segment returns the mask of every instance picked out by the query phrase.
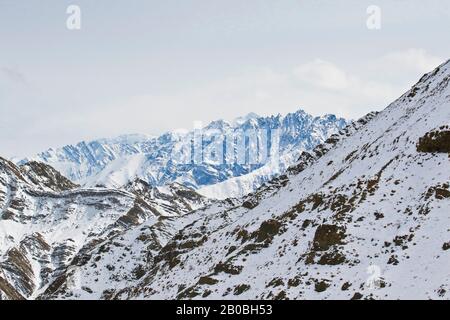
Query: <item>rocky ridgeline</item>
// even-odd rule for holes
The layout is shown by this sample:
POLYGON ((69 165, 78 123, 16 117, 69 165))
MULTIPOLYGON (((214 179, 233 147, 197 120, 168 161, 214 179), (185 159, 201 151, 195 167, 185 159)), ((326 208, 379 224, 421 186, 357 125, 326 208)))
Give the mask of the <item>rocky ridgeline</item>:
MULTIPOLYGON (((285 173, 266 183, 245 198, 207 201, 191 189, 178 185, 154 188, 146 180, 134 179, 121 190, 100 188, 88 189, 79 188, 56 191, 50 173, 36 185, 19 168, 7 161, 1 161, 0 172, 1 239, 0 298, 75 299, 415 299, 449 299, 450 233, 449 229, 450 189, 450 163, 447 146, 448 124, 450 120, 450 61, 420 79, 414 87, 380 113, 372 113, 341 130, 307 152, 300 152, 298 159, 285 173)), ((56 182, 60 189, 68 183, 56 182)))
MULTIPOLYGON (((19 167, 7 160, 0 158, 0 298, 7 299, 37 298, 40 294, 52 292, 67 272, 77 266, 82 266, 96 250, 104 251, 107 243, 117 244, 122 233, 134 228, 142 228, 144 224, 157 225, 163 235, 151 237, 145 234, 141 235, 139 229, 135 230, 139 239, 145 245, 136 257, 137 261, 146 261, 151 251, 160 248, 165 239, 173 234, 173 229, 164 227, 161 222, 172 217, 178 217, 200 208, 210 205, 210 201, 197 194, 191 189, 178 185, 173 185, 162 188, 153 188, 141 181, 130 183, 125 190, 119 190, 99 188, 89 189, 80 188, 48 165, 35 162, 28 163, 19 167)), ((127 272, 131 274, 139 274, 139 268, 144 268, 144 264, 137 264, 127 272)), ((116 279, 122 279, 119 274, 116 279)))

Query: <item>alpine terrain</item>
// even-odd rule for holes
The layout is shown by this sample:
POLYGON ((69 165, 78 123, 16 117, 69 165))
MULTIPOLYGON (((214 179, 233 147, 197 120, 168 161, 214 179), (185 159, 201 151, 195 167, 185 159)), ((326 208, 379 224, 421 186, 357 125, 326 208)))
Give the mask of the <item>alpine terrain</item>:
POLYGON ((331 135, 336 133, 348 124, 347 120, 331 115, 314 117, 300 110, 292 114, 263 117, 253 114, 238 118, 229 123, 223 120, 214 121, 201 130, 194 130, 190 132, 172 131, 155 138, 141 135, 127 135, 112 139, 105 139, 69 145, 59 149, 50 149, 19 163, 26 163, 32 160, 48 164, 76 183, 86 187, 99 186, 119 188, 138 178, 153 186, 160 186, 176 182, 195 189, 216 184, 213 189, 206 188, 202 193, 210 197, 225 198, 232 196, 237 197, 249 193, 293 163, 303 151, 310 150, 327 139, 331 135), (270 157, 254 162, 248 157, 240 161, 227 161, 235 150, 238 144, 244 146, 246 152, 263 144, 269 149, 276 146, 279 158, 274 165, 270 157), (199 162, 195 155, 189 156, 187 160, 179 156, 190 152, 195 137, 202 148, 200 153, 212 148, 222 142, 224 156, 220 159, 202 154, 199 162), (243 136, 242 132, 247 134, 247 141, 240 142, 236 141, 231 145, 227 143, 243 136), (247 176, 241 180, 235 178, 232 183, 218 184, 234 177, 247 176), (260 171, 252 175, 245 176, 257 169, 260 171))
POLYGON ((260 126, 270 121, 270 127, 281 128, 281 159, 293 157, 281 174, 274 175, 262 166, 243 165, 225 169, 214 164, 171 167, 167 146, 174 146, 174 133, 133 143, 128 141, 84 143, 47 152, 17 165, 3 158, 0 162, 0 299, 384 299, 450 299, 450 60, 423 77, 407 92, 381 112, 373 112, 352 123, 332 116, 313 119, 301 112, 283 117, 258 118, 253 116, 236 125, 218 121, 209 125, 218 128, 260 126), (253 186, 259 169, 267 177, 253 186), (215 192, 224 194, 218 200, 204 197, 215 192), (239 176, 246 177, 250 182, 232 180, 239 176), (247 189, 243 193, 235 191, 236 185, 247 189), (227 193, 229 189, 233 197, 225 198, 227 193), (217 182, 222 186, 211 190, 217 182))

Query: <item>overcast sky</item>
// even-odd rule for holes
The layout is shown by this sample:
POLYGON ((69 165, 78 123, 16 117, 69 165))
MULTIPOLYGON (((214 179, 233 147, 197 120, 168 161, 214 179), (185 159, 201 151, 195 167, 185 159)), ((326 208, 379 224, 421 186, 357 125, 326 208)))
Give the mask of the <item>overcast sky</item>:
POLYGON ((417 81, 421 75, 450 58, 450 42, 447 37, 450 26, 450 1, 376 0, 308 0, 163 0, 96 1, 80 0, 0 0, 0 156, 9 157, 30 155, 46 149, 80 141, 129 133, 157 134, 176 128, 192 128, 194 121, 207 122, 218 118, 231 119, 250 112, 266 115, 291 112, 301 108, 315 115, 331 113, 350 118, 357 118, 372 110, 381 110, 417 81), (77 4, 81 9, 81 30, 67 30, 68 4, 77 4), (373 4, 381 8, 381 30, 369 30, 366 25, 368 6, 373 4))

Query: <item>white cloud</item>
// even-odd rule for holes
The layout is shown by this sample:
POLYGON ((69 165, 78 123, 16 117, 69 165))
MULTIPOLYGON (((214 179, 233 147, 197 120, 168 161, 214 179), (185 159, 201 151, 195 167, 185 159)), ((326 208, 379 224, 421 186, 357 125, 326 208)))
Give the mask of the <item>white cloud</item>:
POLYGON ((371 110, 381 110, 407 90, 425 73, 431 71, 445 60, 433 55, 422 49, 413 48, 405 50, 390 52, 378 58, 367 61, 356 69, 358 73, 353 72, 348 68, 320 59, 315 59, 293 68, 294 80, 299 81, 297 89, 302 91, 299 103, 306 106, 305 109, 312 109, 321 112, 339 113, 343 116, 356 118, 371 110))
MULTIPOLYGON (((406 65, 394 62, 394 58, 402 56, 401 53, 395 52, 365 63, 364 67, 357 68, 357 73, 341 65, 318 58, 290 68, 284 71, 267 68, 250 70, 199 86, 184 90, 173 91, 168 95, 152 95, 144 94, 117 101, 112 104, 91 106, 82 114, 73 114, 67 127, 79 127, 89 131, 96 130, 95 135, 105 136, 133 132, 156 134, 161 131, 179 128, 191 129, 195 119, 204 123, 221 118, 229 120, 251 112, 266 115, 291 112, 301 108, 315 115, 331 113, 350 118, 357 118, 372 110, 381 110, 407 90, 421 74, 417 71, 410 73, 405 71, 406 65), (106 114, 109 122, 98 123, 98 119, 106 114), (389 68, 390 77, 383 68, 389 68), (382 61, 388 61, 384 65, 380 65, 382 61)), ((438 60, 424 51, 421 57, 426 57, 428 67, 438 60)), ((404 52, 417 52, 412 49, 404 52)))
POLYGON ((423 73, 428 72, 435 68, 440 64, 444 62, 444 59, 430 54, 425 50, 416 48, 411 48, 406 50, 389 53, 384 56, 378 61, 377 66, 381 66, 385 69, 390 68, 397 71, 407 71, 418 72, 423 73))
POLYGON ((336 113, 341 116, 353 118, 357 118, 374 109, 381 109, 401 94, 402 88, 390 82, 386 79, 378 79, 365 72, 366 70, 359 69, 358 75, 346 70, 342 67, 331 62, 320 59, 316 59, 293 68, 293 72, 294 76, 293 81, 299 81, 296 89, 301 90, 300 103, 306 106, 305 109, 313 110, 319 113, 336 113))
POLYGON ((316 59, 312 61, 301 65, 297 67, 293 70, 294 75, 302 82, 318 86, 327 89, 338 90, 347 89, 350 85, 352 81, 348 75, 345 71, 339 68, 332 63, 320 59, 316 59))
MULTIPOLYGON (((1 147, 5 150, 14 150, 13 154, 25 156, 49 147, 73 143, 83 139, 90 139, 137 132, 142 133, 158 134, 166 130, 181 128, 191 129, 195 120, 199 120, 204 123, 221 118, 229 120, 239 116, 253 112, 263 115, 284 114, 301 108, 315 115, 330 113, 349 118, 356 119, 370 111, 383 109, 408 89, 425 72, 430 71, 443 61, 421 49, 409 49, 401 51, 388 53, 378 58, 364 60, 364 64, 336 63, 318 58, 282 69, 270 68, 251 68, 230 76, 165 93, 151 94, 144 91, 139 95, 127 95, 107 101, 99 99, 85 103, 75 103, 74 96, 69 95, 64 99, 70 104, 60 108, 61 94, 58 90, 48 90, 45 95, 24 93, 23 86, 14 85, 13 80, 0 77, 8 86, 0 86, 0 103, 0 114, 11 114, 0 122, 2 132, 1 147), (17 132, 15 123, 28 123, 17 132), (31 143, 17 144, 19 140, 31 143), (26 104, 27 108, 15 107, 26 104)), ((20 74, 8 73, 17 81, 21 79, 20 74)))

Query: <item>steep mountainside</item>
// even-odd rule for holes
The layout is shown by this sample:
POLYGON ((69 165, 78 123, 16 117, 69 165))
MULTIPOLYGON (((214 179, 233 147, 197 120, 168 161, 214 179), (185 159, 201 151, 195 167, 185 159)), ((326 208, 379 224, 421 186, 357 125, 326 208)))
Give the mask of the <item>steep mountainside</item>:
POLYGON ((336 133, 314 148, 300 153, 295 164, 242 199, 208 202, 192 190, 176 184, 161 188, 151 188, 147 181, 134 178, 123 190, 66 188, 61 193, 42 189, 56 184, 35 185, 13 164, 5 160, 0 161, 0 254, 0 298, 77 299, 249 299, 365 299, 380 298, 449 299, 450 277, 450 61, 423 77, 414 87, 380 113, 371 113, 336 133))
MULTIPOLYGON (((224 154, 223 161, 195 161, 197 155, 191 156, 188 161, 178 159, 176 151, 191 149, 192 140, 197 131, 187 133, 171 132, 156 138, 136 135, 124 136, 114 139, 106 139, 66 146, 60 149, 49 149, 31 159, 49 164, 71 180, 84 186, 102 186, 119 188, 136 179, 142 180, 153 186, 159 186, 176 182, 194 188, 218 183, 233 177, 239 177, 264 166, 265 175, 258 175, 250 185, 241 190, 235 186, 231 195, 235 196, 252 191, 277 173, 287 168, 298 156, 303 151, 311 149, 347 125, 347 120, 330 115, 314 117, 302 111, 283 116, 260 117, 252 114, 229 123, 222 120, 212 122, 202 130, 202 143, 204 153, 199 156, 205 158, 206 150, 217 142, 217 137, 229 137, 240 132, 251 132, 257 141, 247 141, 244 148, 248 151, 257 149, 257 145, 266 144, 269 150, 272 145, 272 133, 276 132, 279 137, 279 151, 282 155, 281 168, 266 165, 266 160, 253 163, 249 157, 240 162, 231 160, 225 155, 237 152, 234 147, 230 147, 224 138, 223 144, 224 154)), ((19 163, 26 163, 30 159, 24 159, 19 163)))
MULTIPOLYGON (((141 224, 156 224, 162 219, 179 216, 199 208, 207 206, 210 202, 190 189, 177 185, 168 186, 164 188, 152 188, 136 181, 127 186, 128 191, 108 189, 80 189, 48 165, 33 162, 19 168, 11 162, 0 158, 0 299, 36 298, 40 293, 49 290, 48 286, 62 274, 81 263, 89 255, 91 250, 102 248, 103 243, 118 237, 124 232, 132 228, 138 236, 141 224)), ((143 245, 133 264, 128 265, 127 273, 132 280, 134 270, 145 263, 154 247, 161 246, 174 231, 169 227, 161 226, 161 239, 154 239, 151 245, 143 245)), ((120 273, 117 278, 122 280, 120 273)))
MULTIPOLYGON (((311 151, 303 153, 295 166, 238 203, 233 203, 225 210, 216 207, 191 214, 192 222, 184 226, 154 255, 136 283, 119 290, 113 288, 103 293, 103 298, 136 299, 248 298, 267 299, 334 299, 409 298, 432 299, 449 298, 450 282, 450 215, 450 163, 448 144, 450 113, 450 61, 423 77, 417 85, 379 114, 370 114, 311 151)), ((82 279, 76 288, 66 281, 50 294, 42 298, 94 298, 102 295, 103 286, 98 286, 92 268, 87 266, 71 270, 70 276, 82 279)), ((96 258, 102 266, 111 257, 100 253, 96 258)), ((127 242, 133 252, 135 243, 127 242)))
POLYGON ((450 114, 450 61, 420 79, 412 89, 378 115, 370 116, 367 123, 355 131, 349 129, 348 136, 333 138, 311 154, 302 154, 302 161, 285 176, 279 178, 276 186, 266 186, 248 198, 242 205, 226 211, 209 214, 186 227, 160 251, 159 255, 139 285, 122 291, 116 298, 268 298, 311 299, 412 298, 449 298, 450 282, 450 186, 450 162, 448 145, 450 114))

